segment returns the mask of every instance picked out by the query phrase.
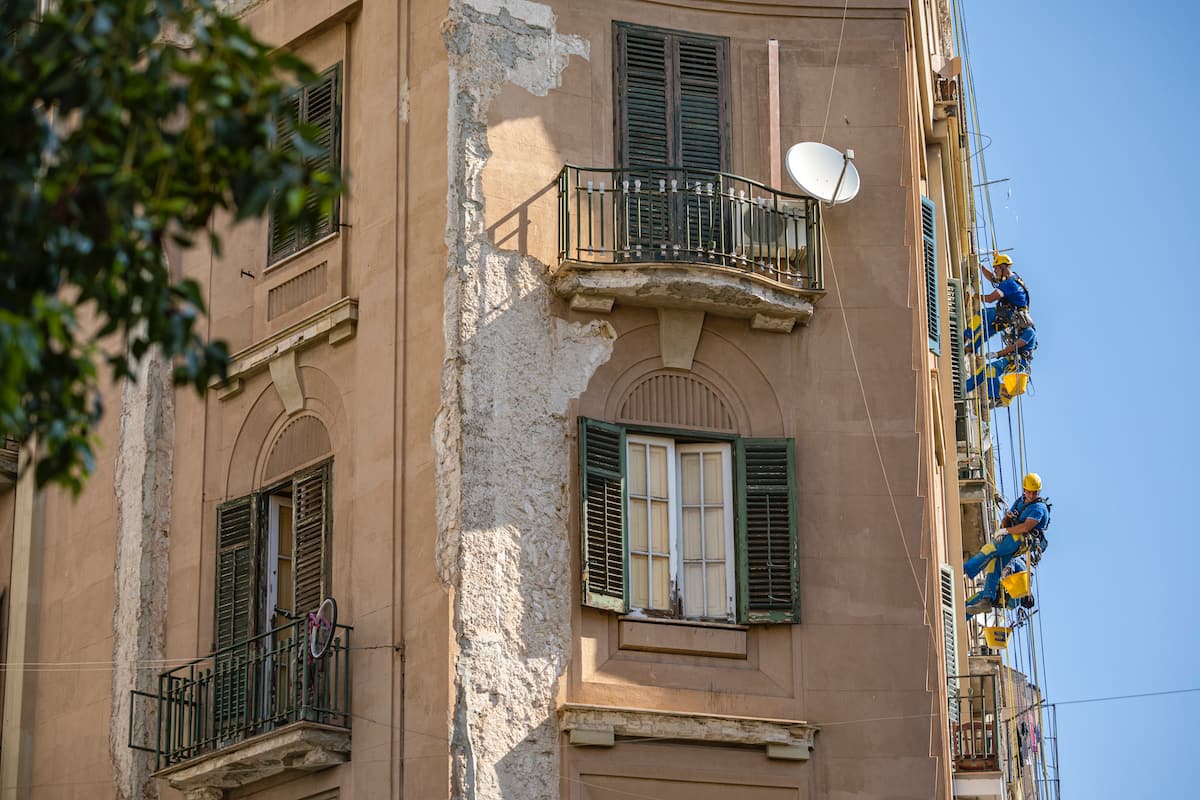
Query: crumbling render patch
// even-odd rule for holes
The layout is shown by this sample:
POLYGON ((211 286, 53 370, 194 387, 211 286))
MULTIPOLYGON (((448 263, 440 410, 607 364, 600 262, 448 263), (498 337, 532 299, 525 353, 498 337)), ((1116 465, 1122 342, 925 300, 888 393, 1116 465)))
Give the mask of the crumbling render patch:
POLYGON ((137 666, 162 660, 166 610, 168 551, 172 478, 173 427, 174 423, 172 364, 156 351, 150 351, 138 369, 139 381, 126 380, 122 395, 120 435, 115 480, 117 522, 116 527, 114 637, 111 716, 109 738, 117 795, 120 800, 148 800, 159 797, 155 782, 150 776, 154 761, 150 754, 128 748, 128 737, 141 744, 152 740, 154 727, 152 712, 142 700, 131 708, 130 690, 151 691, 157 686, 157 673, 137 666))
POLYGON ((450 59, 448 268, 445 285, 445 349, 440 410, 434 434, 437 463, 438 562, 441 575, 452 591, 456 643, 454 714, 451 721, 454 798, 550 800, 559 796, 555 696, 569 652, 571 583, 568 537, 568 403, 584 390, 593 372, 610 357, 615 334, 609 323, 568 324, 551 316, 547 266, 528 256, 494 247, 485 232, 482 174, 489 155, 486 124, 487 106, 507 81, 542 97, 556 86, 570 55, 588 56, 586 42, 556 33, 550 7, 521 0, 471 0, 453 3, 443 32, 450 59))

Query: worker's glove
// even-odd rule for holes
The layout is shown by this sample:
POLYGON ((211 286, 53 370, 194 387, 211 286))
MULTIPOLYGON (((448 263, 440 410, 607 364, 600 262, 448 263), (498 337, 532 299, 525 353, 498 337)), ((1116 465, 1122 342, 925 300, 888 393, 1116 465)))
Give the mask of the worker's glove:
POLYGON ((994 537, 997 541, 1001 540, 1009 533, 1007 529, 1001 527, 996 533, 994 537))

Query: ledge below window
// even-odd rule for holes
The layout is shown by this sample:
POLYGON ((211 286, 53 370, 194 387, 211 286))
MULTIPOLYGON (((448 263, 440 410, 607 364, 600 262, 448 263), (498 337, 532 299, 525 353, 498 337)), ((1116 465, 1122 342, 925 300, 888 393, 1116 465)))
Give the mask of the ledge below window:
POLYGON ((803 721, 773 719, 574 704, 568 704, 559 708, 560 729, 568 734, 570 743, 577 746, 614 746, 618 737, 628 737, 752 746, 762 746, 768 758, 787 760, 807 761, 814 747, 817 728, 803 721))
POLYGON ((298 773, 312 772, 336 766, 349 760, 350 744, 350 730, 309 722, 300 722, 247 740, 216 752, 155 773, 154 777, 166 779, 173 788, 183 792, 187 800, 220 800, 225 790, 241 787, 285 772, 298 773))
POLYGON ((743 659, 747 657, 748 628, 742 626, 673 620, 658 620, 624 617, 619 620, 619 647, 624 650, 705 656, 722 658, 743 659))
POLYGON ((804 325, 811 319, 815 302, 825 293, 820 290, 808 290, 788 287, 769 279, 737 270, 698 264, 693 266, 670 263, 631 262, 628 268, 586 266, 576 262, 563 261, 551 280, 554 290, 560 297, 568 299, 574 310, 608 313, 615 303, 646 307, 700 311, 726 317, 750 319, 752 328, 788 334, 797 323, 804 325))

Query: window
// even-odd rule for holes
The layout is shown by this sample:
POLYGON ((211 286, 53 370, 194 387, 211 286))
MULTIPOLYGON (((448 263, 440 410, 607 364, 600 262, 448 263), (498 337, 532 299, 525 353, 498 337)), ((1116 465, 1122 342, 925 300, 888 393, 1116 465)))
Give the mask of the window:
POLYGON ((660 184, 680 187, 679 193, 671 189, 669 201, 633 194, 628 197, 626 213, 622 214, 627 250, 651 252, 656 244, 686 240, 710 247, 716 242, 729 240, 722 236, 720 215, 714 215, 710 201, 687 189, 696 185, 720 185, 716 174, 728 165, 728 41, 723 38, 615 24, 616 51, 616 149, 619 166, 627 169, 619 178, 633 186, 645 186, 648 193, 660 184))
MULTIPOLYGON (((317 81, 299 89, 291 95, 289 105, 279 126, 284 148, 291 149, 289 134, 299 123, 311 126, 317 130, 316 142, 323 148, 321 153, 306 159, 309 164, 324 171, 336 171, 340 165, 341 143, 341 105, 340 80, 341 64, 324 72, 317 81)), ((298 251, 336 230, 340 207, 335 203, 330 213, 322 217, 311 232, 278 222, 273 213, 269 225, 268 264, 272 264, 298 251)))
POLYGON ((935 205, 929 198, 922 197, 921 218, 922 222, 923 254, 927 306, 928 348, 937 355, 941 354, 940 319, 940 300, 938 274, 935 205))
POLYGON ((217 580, 215 599, 215 647, 220 650, 282 625, 287 620, 275 610, 279 608, 295 614, 315 610, 328 591, 331 520, 330 463, 326 462, 262 491, 224 504, 218 509, 217 580))
POLYGON ((593 607, 645 615, 701 620, 752 622, 798 622, 794 446, 791 440, 719 437, 699 432, 645 431, 582 418, 581 437, 584 602, 593 607))

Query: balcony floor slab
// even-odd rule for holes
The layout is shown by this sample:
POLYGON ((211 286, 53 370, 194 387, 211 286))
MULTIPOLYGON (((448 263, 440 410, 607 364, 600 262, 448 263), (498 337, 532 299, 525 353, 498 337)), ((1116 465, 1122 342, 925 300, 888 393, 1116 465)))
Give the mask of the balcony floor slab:
POLYGON ((310 722, 297 722, 282 728, 259 735, 222 749, 156 772, 154 777, 166 779, 169 784, 189 797, 203 797, 215 790, 235 789, 286 772, 311 772, 336 766, 349 760, 351 738, 349 730, 310 722))
POLYGON ((812 318, 814 304, 824 295, 823 291, 802 289, 786 286, 768 278, 727 268, 701 264, 691 265, 678 263, 640 262, 626 266, 594 266, 567 261, 562 263, 551 279, 555 293, 569 300, 574 309, 588 311, 600 311, 614 303, 636 306, 700 311, 726 317, 749 319, 756 329, 787 333, 798 323, 804 325, 812 318))

